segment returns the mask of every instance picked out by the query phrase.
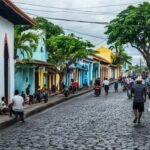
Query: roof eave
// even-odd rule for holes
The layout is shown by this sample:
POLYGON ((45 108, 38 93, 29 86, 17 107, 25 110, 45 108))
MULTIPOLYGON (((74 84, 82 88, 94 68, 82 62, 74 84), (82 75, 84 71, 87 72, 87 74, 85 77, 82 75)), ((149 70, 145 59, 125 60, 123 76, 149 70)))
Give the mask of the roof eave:
MULTIPOLYGON (((19 15, 17 16, 20 16, 26 23, 23 24, 29 24, 34 25, 35 23, 36 22, 27 15, 20 9, 14 4, 9 0, 0 0, 6 5, 17 14, 19 15)), ((18 24, 20 24, 19 22, 18 24)))

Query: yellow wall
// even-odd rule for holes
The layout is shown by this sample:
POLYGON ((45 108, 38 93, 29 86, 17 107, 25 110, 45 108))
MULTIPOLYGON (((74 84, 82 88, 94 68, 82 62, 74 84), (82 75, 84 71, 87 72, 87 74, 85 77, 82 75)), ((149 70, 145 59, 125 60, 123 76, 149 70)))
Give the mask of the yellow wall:
POLYGON ((44 73, 42 68, 40 68, 39 71, 39 84, 40 88, 43 88, 43 83, 44 77, 44 73))
POLYGON ((112 52, 111 50, 102 46, 96 49, 99 53, 96 54, 96 55, 101 57, 105 59, 111 63, 112 62, 111 58, 112 52))
POLYGON ((59 84, 59 78, 60 80, 59 74, 56 74, 56 86, 58 90, 60 89, 59 84))

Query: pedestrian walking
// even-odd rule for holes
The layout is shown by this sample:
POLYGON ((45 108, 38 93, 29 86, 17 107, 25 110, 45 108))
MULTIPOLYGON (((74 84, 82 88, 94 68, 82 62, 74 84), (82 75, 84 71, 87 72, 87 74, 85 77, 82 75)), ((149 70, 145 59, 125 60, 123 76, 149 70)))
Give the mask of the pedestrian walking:
POLYGON ((133 86, 131 91, 131 95, 135 96, 134 97, 133 104, 133 109, 135 117, 134 121, 132 122, 135 123, 140 123, 140 121, 142 114, 144 111, 144 103, 146 100, 146 88, 144 84, 142 84, 142 77, 138 77, 136 80, 136 84, 134 85, 133 86))
POLYGON ((150 75, 149 75, 146 80, 145 83, 147 87, 147 93, 149 100, 150 98, 150 75))
POLYGON ((15 94, 11 99, 12 112, 15 116, 16 121, 18 117, 18 115, 19 115, 22 122, 24 122, 24 101, 22 97, 23 96, 19 96, 19 91, 17 90, 15 90, 15 94))
POLYGON ((104 78, 103 84, 105 92, 106 97, 108 95, 109 87, 109 80, 106 78, 104 78))
POLYGON ((118 79, 116 82, 115 80, 114 87, 115 92, 118 92, 118 81, 119 83, 118 79))

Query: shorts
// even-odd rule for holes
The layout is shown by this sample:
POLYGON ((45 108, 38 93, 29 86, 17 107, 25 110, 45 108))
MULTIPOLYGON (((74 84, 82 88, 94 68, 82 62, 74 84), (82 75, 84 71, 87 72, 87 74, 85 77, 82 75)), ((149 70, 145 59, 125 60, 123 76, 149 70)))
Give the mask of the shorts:
POLYGON ((137 103, 133 102, 133 108, 134 110, 138 110, 140 112, 144 112, 144 103, 143 102, 137 103))

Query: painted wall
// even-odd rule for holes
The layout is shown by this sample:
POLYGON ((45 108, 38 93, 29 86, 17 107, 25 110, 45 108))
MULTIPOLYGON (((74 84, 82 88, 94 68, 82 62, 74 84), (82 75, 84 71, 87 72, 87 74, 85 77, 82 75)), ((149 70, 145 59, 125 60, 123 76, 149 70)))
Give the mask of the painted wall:
MULTIPOLYGON (((30 66, 27 64, 20 68, 16 68, 15 81, 15 88, 25 92, 28 85, 29 83, 31 86, 30 91, 32 95, 35 91, 35 71, 36 65, 32 65, 30 66), (20 85, 23 84, 23 85, 20 89, 19 85, 20 85), (28 82, 27 80, 28 78, 28 82), (21 80, 21 84, 20 82, 21 80)), ((43 31, 39 30, 30 30, 27 32, 31 32, 39 35, 38 45, 35 51, 34 51, 31 59, 39 60, 42 61, 46 62, 48 57, 48 53, 47 53, 44 41, 45 37, 45 35, 43 31)), ((44 69, 46 67, 42 66, 44 67, 39 67, 38 71, 38 75, 39 85, 42 89, 45 83, 46 85, 47 76, 44 76, 44 69)), ((21 50, 19 50, 18 49, 17 54, 21 60, 27 58, 28 58, 26 54, 21 50)))
MULTIPOLYGON (((46 51, 46 47, 44 42, 45 38, 45 33, 41 30, 35 30, 37 31, 33 30, 28 30, 28 32, 31 32, 36 34, 39 35, 38 45, 35 51, 33 52, 32 59, 41 60, 39 61, 44 61, 46 62, 48 58, 48 52, 46 51)), ((17 53, 17 54, 19 57, 19 59, 24 59, 28 58, 26 54, 25 53, 24 54, 22 50, 18 50, 17 53)))
POLYGON ((1 84, 0 89, 0 99, 3 95, 4 97, 4 39, 6 34, 7 36, 8 42, 9 58, 9 76, 8 74, 9 79, 8 83, 9 85, 9 89, 8 93, 9 97, 8 97, 10 101, 10 96, 11 98, 14 94, 14 25, 12 23, 5 19, 1 17, 0 18, 0 48, 1 46, 0 51, 0 86, 1 84))
POLYGON ((15 84, 15 88, 19 90, 20 92, 22 91, 26 92, 26 89, 30 83, 31 86, 30 89, 30 93, 33 94, 34 92, 35 87, 34 80, 34 71, 35 71, 34 67, 29 66, 25 66, 25 67, 17 69, 16 67, 15 74, 15 82, 16 80, 15 84))

